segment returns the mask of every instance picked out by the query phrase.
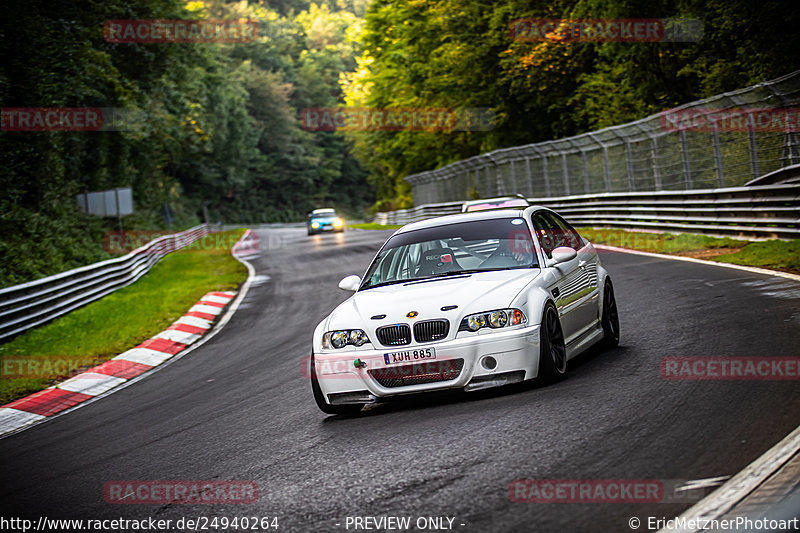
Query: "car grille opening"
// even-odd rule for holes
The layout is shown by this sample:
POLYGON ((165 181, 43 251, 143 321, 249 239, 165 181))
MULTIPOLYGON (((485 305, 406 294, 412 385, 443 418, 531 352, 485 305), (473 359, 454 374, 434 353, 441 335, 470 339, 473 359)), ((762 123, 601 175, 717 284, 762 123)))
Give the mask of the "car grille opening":
POLYGON ((450 322, 446 319, 437 319, 433 320, 421 321, 414 324, 414 337, 417 342, 429 342, 439 340, 445 338, 449 332, 450 322))
POLYGON ((380 343, 386 346, 397 346, 410 344, 411 340, 411 332, 410 327, 406 324, 397 324, 395 325, 379 327, 376 331, 377 336, 380 343))
POLYGON ((392 388, 406 386, 439 382, 454 380, 458 378, 464 366, 464 359, 445 359, 447 360, 434 361, 368 370, 368 374, 383 387, 392 388))

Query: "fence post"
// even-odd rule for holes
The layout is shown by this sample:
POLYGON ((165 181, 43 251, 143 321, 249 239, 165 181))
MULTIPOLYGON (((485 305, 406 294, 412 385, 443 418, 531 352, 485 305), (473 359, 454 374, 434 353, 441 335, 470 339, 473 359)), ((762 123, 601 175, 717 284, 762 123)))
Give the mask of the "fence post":
POLYGON ((568 175, 568 168, 567 163, 566 152, 562 151, 561 153, 562 157, 562 165, 563 179, 565 190, 565 195, 570 195, 570 189, 568 175))
POLYGON ((718 185, 722 189, 724 186, 724 172, 720 146, 719 132, 716 122, 713 122, 712 137, 717 175, 718 185))
POLYGON ((551 194, 551 190, 549 176, 548 157, 546 153, 544 153, 542 158, 543 164, 543 169, 545 185, 545 196, 550 198, 551 194))
POLYGON ((634 180, 634 176, 632 155, 631 144, 626 138, 624 141, 626 152, 626 164, 628 177, 629 187, 629 191, 635 191, 636 189, 634 180))
POLYGON ((685 184, 687 190, 693 189, 692 184, 691 169, 689 160, 688 149, 688 144, 685 130, 681 130, 680 135, 681 149, 685 184))
POLYGON ((590 187, 588 171, 588 167, 586 157, 586 152, 583 150, 581 150, 582 169, 584 181, 584 191, 587 195, 591 192, 590 187))
POLYGON ((607 146, 604 143, 602 146, 603 153, 604 175, 604 179, 606 187, 606 191, 610 193, 612 190, 610 175, 608 152, 607 146))
MULTIPOLYGON (((480 184, 481 182, 480 171, 476 166, 475 171, 475 194, 480 194, 480 184)), ((467 170, 467 174, 471 174, 471 173, 468 168, 467 170)), ((472 183, 472 178, 470 178, 470 183, 472 183)), ((470 190, 472 190, 473 186, 470 186, 470 190)), ((468 200, 472 200, 472 198, 468 198, 468 200)))
POLYGON ((510 162, 510 170, 512 182, 512 194, 516 194, 518 193, 515 169, 515 164, 514 166, 515 161, 512 159, 510 162))
POLYGON ((451 172, 444 175, 444 188, 443 201, 449 202, 454 200, 454 179, 455 173, 451 172))
POLYGON ((528 198, 533 197, 533 189, 531 169, 530 162, 530 157, 526 156, 525 160, 526 162, 526 170, 527 186, 528 198))
POLYGON ((785 147, 788 153, 788 165, 781 165, 784 166, 790 166, 795 164, 795 158, 796 148, 798 147, 797 138, 797 134, 787 130, 784 137, 785 141, 784 140, 785 147))
POLYGON ((492 162, 495 166, 496 191, 496 196, 502 196, 506 193, 504 191, 505 189, 504 184, 502 178, 502 172, 501 165, 496 162, 497 161, 492 160, 492 162))
POLYGON ((658 141, 657 137, 652 137, 652 156, 653 166, 654 182, 655 190, 658 191, 662 190, 662 186, 660 172, 658 162, 660 156, 659 154, 658 141))
POLYGON ((753 179, 757 179, 760 175, 756 141, 755 132, 751 125, 748 129, 748 135, 751 165, 753 179))

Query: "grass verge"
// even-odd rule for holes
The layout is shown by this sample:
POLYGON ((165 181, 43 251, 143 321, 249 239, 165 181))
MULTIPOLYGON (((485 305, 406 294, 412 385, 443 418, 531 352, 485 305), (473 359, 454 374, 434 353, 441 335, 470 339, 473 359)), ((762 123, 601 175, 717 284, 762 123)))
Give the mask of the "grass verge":
POLYGON ((247 269, 230 255, 230 247, 246 230, 240 229, 213 235, 213 239, 195 244, 165 257, 149 272, 136 282, 48 324, 25 333, 0 346, 1 365, 0 370, 0 405, 47 387, 83 369, 93 366, 135 346, 163 330, 182 315, 208 291, 235 290, 247 277, 247 269))
POLYGON ((657 253, 680 255, 733 264, 766 268, 800 274, 800 240, 784 241, 779 240, 761 241, 751 241, 692 234, 681 234, 638 232, 615 229, 580 228, 579 233, 594 243, 657 253))
POLYGON ((400 228, 403 225, 383 225, 375 223, 361 223, 359 224, 352 224, 347 226, 350 228, 356 229, 371 230, 391 230, 400 228))

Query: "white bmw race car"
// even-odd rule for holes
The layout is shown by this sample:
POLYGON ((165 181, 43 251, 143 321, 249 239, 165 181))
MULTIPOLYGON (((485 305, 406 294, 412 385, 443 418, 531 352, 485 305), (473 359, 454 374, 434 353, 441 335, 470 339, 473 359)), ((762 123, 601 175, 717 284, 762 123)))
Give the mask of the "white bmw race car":
POLYGON ((595 248, 556 213, 543 207, 459 214, 408 224, 394 233, 380 249, 362 279, 355 275, 344 278, 338 287, 355 293, 321 322, 314 331, 310 370, 314 398, 322 411, 331 414, 355 413, 367 404, 398 395, 446 389, 478 390, 538 378, 553 381, 564 377, 568 361, 598 341, 611 348, 619 343, 619 322, 613 287, 607 272, 601 265, 595 248))

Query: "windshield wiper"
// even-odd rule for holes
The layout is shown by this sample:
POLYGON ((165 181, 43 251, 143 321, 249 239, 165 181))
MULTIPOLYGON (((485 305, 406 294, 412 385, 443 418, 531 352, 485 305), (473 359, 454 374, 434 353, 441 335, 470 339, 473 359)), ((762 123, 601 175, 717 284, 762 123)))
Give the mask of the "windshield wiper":
POLYGON ((402 283, 408 285, 421 282, 434 281, 439 279, 443 279, 451 277, 466 276, 476 273, 520 269, 538 268, 538 264, 527 266, 521 266, 481 269, 471 269, 456 271, 446 272, 418 278, 399 280, 386 281, 360 288, 362 290, 402 283))
POLYGON ((398 280, 386 281, 366 286, 362 286, 359 290, 364 290, 378 287, 391 285, 396 284, 405 283, 409 281, 407 278, 402 280, 398 280))
POLYGON ((450 277, 465 276, 475 273, 488 271, 481 269, 469 269, 465 270, 446 272, 432 275, 419 278, 409 279, 411 280, 405 280, 407 284, 418 282, 428 281, 450 277))
POLYGON ((427 281, 448 277, 463 275, 468 275, 477 272, 482 272, 487 270, 472 269, 470 270, 466 270, 449 272, 432 275, 419 278, 414 278, 398 280, 386 281, 363 287, 361 287, 361 290, 402 283, 407 284, 418 282, 427 281))

